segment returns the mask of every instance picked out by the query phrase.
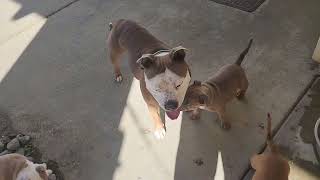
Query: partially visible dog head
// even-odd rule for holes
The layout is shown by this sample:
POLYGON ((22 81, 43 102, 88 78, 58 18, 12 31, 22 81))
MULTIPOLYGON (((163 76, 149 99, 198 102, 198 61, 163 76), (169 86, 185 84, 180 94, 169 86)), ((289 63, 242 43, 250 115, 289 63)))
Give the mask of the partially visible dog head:
POLYGON ((45 163, 41 164, 37 164, 30 161, 26 159, 25 164, 26 164, 25 168, 24 168, 19 172, 17 176, 17 180, 48 180, 48 176, 52 173, 52 171, 47 169, 47 165, 45 163))
POLYGON ((1 156, 0 157, 0 179, 6 179, 27 180, 48 180, 48 176, 53 172, 50 170, 48 170, 46 164, 36 164, 28 160, 26 157, 19 154, 13 153, 14 154, 9 154, 1 156))
POLYGON ((188 87, 181 109, 183 111, 189 111, 197 109, 203 107, 207 106, 207 104, 209 100, 209 90, 205 85, 204 87, 200 81, 194 81, 194 83, 188 87))
POLYGON ((41 164, 37 164, 32 162, 28 160, 26 160, 26 162, 27 166, 18 173, 17 180, 48 180, 48 176, 52 173, 52 171, 47 169, 47 167, 45 163, 41 164))
POLYGON ((156 100, 160 106, 162 108, 167 111, 174 111, 178 109, 182 103, 190 81, 191 79, 189 69, 187 64, 185 61, 186 49, 180 46, 165 52, 160 52, 153 54, 144 54, 137 62, 144 70, 145 81, 146 83, 146 87, 148 90, 156 100))

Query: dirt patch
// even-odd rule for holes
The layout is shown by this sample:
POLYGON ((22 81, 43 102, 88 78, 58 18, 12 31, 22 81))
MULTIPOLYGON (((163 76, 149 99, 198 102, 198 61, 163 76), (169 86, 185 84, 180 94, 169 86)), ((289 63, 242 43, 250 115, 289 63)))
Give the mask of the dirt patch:
POLYGON ((58 164, 54 161, 51 160, 45 161, 42 160, 42 155, 38 148, 37 148, 32 144, 30 136, 21 134, 13 135, 13 133, 8 133, 11 135, 2 135, 0 139, 0 156, 13 153, 17 153, 25 156, 31 161, 38 164, 45 163, 47 164, 48 169, 52 170, 54 175, 50 176, 51 178, 48 179, 52 180, 56 180, 54 179, 60 180, 64 180, 64 177, 59 168, 58 164))
POLYGON ((0 109, 0 135, 3 135, 10 136, 10 134, 17 134, 12 127, 12 123, 10 118, 7 112, 2 109, 0 109))
POLYGON ((202 166, 204 163, 202 159, 203 158, 196 158, 198 159, 194 159, 193 162, 198 166, 202 166))
POLYGON ((2 109, 0 109, 0 156, 6 154, 17 153, 25 156, 31 161, 38 164, 45 163, 47 164, 47 168, 52 170, 54 175, 49 178, 50 179, 64 180, 64 176, 62 172, 60 171, 58 163, 52 160, 43 160, 42 155, 42 154, 38 148, 33 145, 31 137, 27 135, 18 133, 12 126, 11 120, 9 114, 5 111, 2 109), (54 176, 55 178, 52 177, 54 176))
POLYGON ((290 148, 279 145, 279 149, 282 155, 287 159, 294 161, 294 164, 300 167, 303 167, 303 169, 316 176, 320 176, 319 166, 316 165, 309 161, 304 160, 297 157, 293 158, 295 159, 292 158, 294 153, 292 151, 290 148))
POLYGON ((318 78, 315 83, 311 86, 310 92, 307 96, 311 99, 310 105, 304 107, 305 109, 304 113, 300 120, 300 124, 299 124, 302 128, 300 136, 302 136, 301 137, 305 143, 315 144, 315 139, 313 131, 316 122, 320 117, 320 79, 318 78))

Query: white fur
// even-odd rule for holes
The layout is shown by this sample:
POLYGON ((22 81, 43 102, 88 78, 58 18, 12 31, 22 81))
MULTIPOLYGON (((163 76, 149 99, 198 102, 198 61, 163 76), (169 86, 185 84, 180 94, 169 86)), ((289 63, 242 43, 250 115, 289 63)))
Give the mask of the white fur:
POLYGON ((156 139, 160 140, 164 138, 166 133, 165 129, 164 128, 160 128, 162 129, 159 129, 154 132, 154 137, 155 135, 156 139))
MULTIPOLYGON (((47 167, 45 163, 43 164, 35 164, 32 162, 28 160, 27 161, 27 167, 23 168, 18 174, 16 180, 43 180, 39 175, 39 174, 36 169, 38 166, 42 166, 46 169, 47 169, 47 167)), ((49 175, 53 172, 50 170, 46 170, 46 173, 49 175)))
POLYGON ((155 55, 156 57, 160 57, 165 56, 169 54, 169 52, 161 52, 157 53, 156 51, 155 55))
POLYGON ((169 100, 177 100, 179 104, 179 108, 182 103, 191 79, 189 72, 188 70, 186 76, 187 77, 181 77, 176 74, 170 70, 171 69, 166 68, 165 72, 161 73, 150 79, 148 79, 145 74, 146 87, 156 100, 162 109, 166 109, 164 107, 165 103, 169 100), (177 88, 176 88, 179 84, 181 86, 177 88))
POLYGON ((118 82, 118 83, 122 82, 123 79, 121 75, 116 77, 116 82, 118 82))

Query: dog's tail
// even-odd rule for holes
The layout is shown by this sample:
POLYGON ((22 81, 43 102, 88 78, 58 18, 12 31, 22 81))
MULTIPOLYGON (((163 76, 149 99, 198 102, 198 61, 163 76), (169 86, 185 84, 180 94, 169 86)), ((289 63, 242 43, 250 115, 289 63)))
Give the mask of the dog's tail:
POLYGON ((111 31, 113 27, 113 25, 111 21, 109 24, 109 31, 111 31))
POLYGON ((250 39, 248 46, 246 48, 240 55, 235 63, 236 64, 240 66, 241 66, 242 61, 243 63, 244 58, 248 52, 250 48, 253 41, 253 39, 250 39))
POLYGON ((268 144, 271 143, 272 143, 272 139, 271 124, 271 116, 269 112, 267 115, 267 134, 266 139, 268 144))
POLYGON ((267 145, 272 152, 273 152, 277 151, 277 147, 274 144, 272 138, 271 122, 271 117, 270 113, 268 113, 267 118, 267 135, 266 137, 267 145))

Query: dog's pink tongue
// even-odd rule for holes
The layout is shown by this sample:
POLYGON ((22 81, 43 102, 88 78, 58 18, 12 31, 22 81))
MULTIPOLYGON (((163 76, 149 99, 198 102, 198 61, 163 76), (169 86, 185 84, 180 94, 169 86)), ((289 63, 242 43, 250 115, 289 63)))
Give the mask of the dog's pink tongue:
POLYGON ((166 111, 167 116, 172 120, 176 120, 179 116, 180 112, 180 110, 177 110, 173 111, 166 111))

